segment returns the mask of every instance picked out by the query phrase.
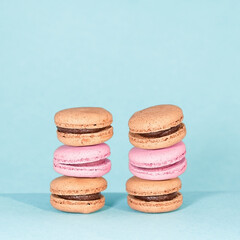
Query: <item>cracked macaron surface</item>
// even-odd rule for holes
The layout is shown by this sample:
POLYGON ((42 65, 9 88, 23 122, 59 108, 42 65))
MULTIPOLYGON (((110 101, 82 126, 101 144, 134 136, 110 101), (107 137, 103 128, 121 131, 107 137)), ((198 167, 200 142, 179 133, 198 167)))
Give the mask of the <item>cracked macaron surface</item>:
POLYGON ((183 119, 183 114, 182 110, 178 106, 172 105, 158 105, 156 106, 150 107, 137 112, 133 114, 128 123, 129 127, 129 139, 132 145, 139 148, 148 149, 156 149, 168 147, 173 145, 181 141, 185 137, 186 133, 185 123, 182 123, 183 119))
POLYGON ((54 170, 59 173, 67 176, 80 177, 100 177, 104 175, 110 171, 111 167, 111 163, 109 159, 107 159, 110 155, 110 149, 108 145, 104 143, 96 145, 82 147, 78 147, 68 146, 64 145, 58 148, 54 153, 53 166, 54 164, 54 170))
POLYGON ((77 108, 71 108, 62 110, 56 113, 54 119, 57 129, 57 137, 63 144, 71 146, 86 146, 99 144, 104 142, 108 140, 112 137, 113 133, 113 128, 111 125, 113 120, 112 118, 112 114, 103 108, 95 107, 81 107, 77 108))
POLYGON ((107 182, 103 177, 95 178, 78 178, 65 176, 61 176, 53 180, 50 185, 50 190, 51 194, 50 198, 50 202, 53 207, 61 211, 69 212, 82 213, 89 213, 94 212, 100 209, 104 206, 105 202, 105 197, 100 193, 107 188, 107 182))
POLYGON ((141 149, 139 148, 132 148, 129 153, 129 168, 132 173, 136 176, 143 179, 154 180, 163 180, 175 178, 182 174, 186 170, 187 164, 185 156, 186 152, 185 144, 182 142, 180 142, 168 148, 152 150, 141 149))
POLYGON ((133 209, 138 211, 145 212, 154 213, 167 212, 175 210, 181 206, 183 200, 182 195, 179 191, 181 188, 181 180, 178 178, 162 181, 157 181, 145 180, 135 176, 131 178, 126 182, 126 190, 128 193, 127 201, 129 206, 133 209))

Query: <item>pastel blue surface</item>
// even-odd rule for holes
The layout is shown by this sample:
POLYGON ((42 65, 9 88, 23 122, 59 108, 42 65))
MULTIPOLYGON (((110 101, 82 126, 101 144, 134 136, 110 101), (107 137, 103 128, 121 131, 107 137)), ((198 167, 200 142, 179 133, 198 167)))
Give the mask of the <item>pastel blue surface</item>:
POLYGON ((78 239, 98 239, 102 240, 111 239, 164 239, 173 240, 180 239, 189 240, 193 239, 198 240, 226 239, 239 240, 240 234, 240 209, 239 204, 240 192, 183 192, 184 203, 180 209, 171 213, 155 214, 148 214, 135 211, 129 208, 126 202, 126 194, 122 193, 111 193, 105 194, 106 198, 106 206, 101 210, 95 213, 87 215, 79 214, 73 214, 60 212, 49 206, 49 194, 0 194, 0 219, 1 239, 7 239, 31 240, 34 239, 53 239, 62 240, 69 239, 73 240, 78 239))
MULTIPOLYGON (((62 230, 66 223, 66 233, 73 234, 71 226, 87 236, 83 229, 91 229, 95 226, 104 238, 115 232, 120 236, 139 234, 143 233, 143 226, 147 226, 152 232, 152 236, 193 236, 186 230, 190 228, 195 238, 213 236, 216 232, 218 239, 232 233, 235 237, 239 210, 235 211, 234 204, 239 194, 213 194, 201 199, 201 192, 230 191, 240 191, 239 161, 240 157, 239 145, 240 69, 240 2, 232 0, 208 1, 127 1, 76 1, 25 1, 1 0, 0 5, 0 116, 1 131, 0 138, 1 144, 0 193, 7 193, 11 195, 2 195, 0 205, 2 209, 0 219, 5 235, 27 231, 30 239, 36 229, 39 237, 47 233, 37 228, 39 224, 46 228, 50 236, 56 236, 54 228, 59 225, 62 230), (154 105, 168 103, 179 105, 183 109, 188 133, 186 139, 188 168, 181 178, 184 192, 193 192, 196 202, 174 213, 159 215, 144 215, 129 210, 123 200, 114 208, 88 216, 68 215, 51 210, 47 198, 50 181, 59 175, 52 169, 52 158, 54 150, 61 145, 57 139, 53 119, 55 112, 65 108, 81 106, 101 106, 112 112, 114 119, 114 136, 108 143, 111 148, 112 171, 105 177, 108 181, 108 197, 113 192, 125 192, 125 181, 132 175, 128 170, 128 152, 132 147, 128 141, 128 120, 135 111, 154 105), (40 193, 47 193, 40 196, 40 200, 34 199, 40 193), (172 231, 173 225, 178 226, 176 232, 172 231), (231 204, 226 201, 232 195, 231 204), (27 223, 35 225, 31 228, 27 223)), ((60 238, 64 235, 61 230, 59 234, 60 238)), ((113 204, 115 198, 110 198, 113 204)))

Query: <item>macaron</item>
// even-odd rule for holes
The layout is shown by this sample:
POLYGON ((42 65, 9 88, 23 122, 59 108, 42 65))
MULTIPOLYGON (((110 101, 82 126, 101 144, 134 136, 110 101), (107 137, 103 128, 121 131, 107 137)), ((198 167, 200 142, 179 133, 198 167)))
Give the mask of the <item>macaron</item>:
POLYGON ((187 166, 187 162, 185 157, 186 153, 186 149, 185 145, 182 141, 170 147, 162 149, 151 150, 136 148, 137 147, 132 148, 129 152, 129 168, 133 175, 143 179, 154 180, 163 180, 175 178, 182 174, 186 170, 187 166))
POLYGON ((162 181, 153 181, 141 179, 134 176, 127 181, 126 185, 126 189, 128 193, 127 201, 128 199, 128 204, 132 209, 143 212, 152 213, 156 213, 167 212, 175 210, 181 206, 183 200, 182 195, 179 191, 181 188, 181 180, 178 178, 162 181))
POLYGON ((154 149, 165 148, 173 145, 181 141, 185 137, 186 133, 186 129, 184 123, 182 123, 183 119, 183 114, 182 110, 178 106, 172 105, 158 105, 156 106, 150 107, 143 110, 137 112, 133 114, 128 123, 129 127, 129 139, 132 145, 139 148, 148 149, 154 149))
POLYGON ((100 177, 104 175, 110 171, 111 167, 111 160, 107 159, 110 155, 110 148, 107 144, 103 143, 97 145, 91 146, 79 147, 67 146, 65 145, 61 146, 55 150, 54 155, 53 163, 55 171, 63 175, 77 177, 100 177))
POLYGON ((103 177, 97 178, 77 178, 64 176, 60 176, 62 177, 57 178, 52 181, 50 185, 50 189, 51 193, 50 202, 53 207, 61 211, 67 212, 82 213, 89 213, 94 212, 102 208, 105 203, 105 199, 101 192, 107 188, 107 182, 103 177))
POLYGON ((102 108, 96 107, 80 107, 78 108, 72 108, 63 110, 56 113, 54 118, 57 129, 57 137, 63 144, 73 146, 85 146, 99 144, 104 142, 108 140, 112 137, 113 133, 113 129, 111 125, 113 120, 112 118, 112 114, 106 110, 102 108))

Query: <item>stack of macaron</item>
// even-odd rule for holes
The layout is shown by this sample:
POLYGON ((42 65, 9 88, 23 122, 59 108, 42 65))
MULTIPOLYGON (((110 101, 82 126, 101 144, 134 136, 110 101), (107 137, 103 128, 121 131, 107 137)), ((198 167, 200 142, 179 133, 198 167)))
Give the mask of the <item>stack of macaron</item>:
POLYGON ((52 206, 59 210, 67 212, 88 213, 97 211, 103 207, 105 203, 105 199, 101 192, 107 188, 107 182, 102 176, 109 172, 111 168, 111 163, 108 158, 110 155, 110 148, 105 142, 113 136, 112 117, 111 113, 102 108, 92 107, 81 107, 79 108, 72 108, 63 110, 56 113, 54 118, 57 129, 57 137, 64 145, 60 146, 54 153, 53 165, 55 171, 63 175, 64 175, 53 180, 50 185, 51 196, 50 201, 52 206))
POLYGON ((185 156, 186 152, 185 144, 181 140, 186 136, 186 129, 183 120, 183 113, 181 109, 174 105, 157 105, 137 112, 133 114, 129 121, 129 140, 134 147, 129 151, 129 169, 134 176, 127 181, 126 185, 126 189, 128 193, 128 203, 130 207, 138 211, 154 213, 173 211, 181 206, 183 200, 182 195, 179 191, 181 188, 181 181, 178 177, 186 170, 187 164, 185 156))

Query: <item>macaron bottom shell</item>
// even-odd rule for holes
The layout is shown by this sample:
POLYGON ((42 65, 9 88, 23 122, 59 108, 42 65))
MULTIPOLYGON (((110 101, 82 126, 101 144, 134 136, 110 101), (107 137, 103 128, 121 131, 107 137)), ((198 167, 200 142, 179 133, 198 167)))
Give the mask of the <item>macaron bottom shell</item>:
POLYGON ((173 211, 177 209, 182 205, 183 199, 182 195, 179 191, 177 197, 171 200, 167 201, 163 201, 159 202, 151 201, 149 202, 141 200, 134 198, 134 196, 128 195, 127 199, 128 203, 129 206, 133 209, 141 212, 152 213, 160 213, 173 211))
POLYGON ((105 204, 105 198, 102 194, 100 199, 88 201, 83 201, 69 200, 63 199, 57 196, 52 194, 50 197, 50 202, 52 206, 56 209, 64 212, 77 213, 90 213, 95 212, 102 208, 105 204))

